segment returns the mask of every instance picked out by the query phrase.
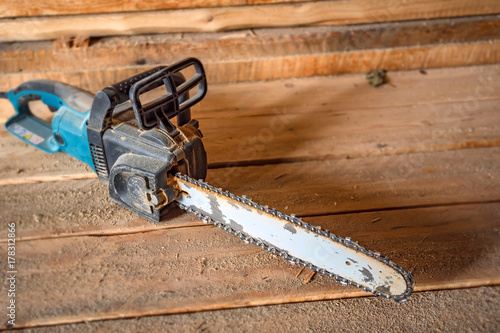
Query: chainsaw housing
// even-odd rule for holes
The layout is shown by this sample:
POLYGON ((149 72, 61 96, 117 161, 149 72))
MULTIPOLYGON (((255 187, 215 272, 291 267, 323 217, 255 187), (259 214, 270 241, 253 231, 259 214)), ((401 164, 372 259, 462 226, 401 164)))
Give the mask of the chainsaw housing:
POLYGON ((109 184, 109 194, 112 199, 154 222, 159 221, 168 204, 174 200, 176 196, 175 189, 168 184, 168 174, 179 172, 190 175, 198 179, 206 178, 207 162, 206 153, 201 139, 202 135, 198 129, 196 120, 179 127, 179 134, 176 140, 164 131, 157 128, 145 131, 141 130, 129 123, 122 123, 105 132, 103 136, 103 142, 106 153, 106 160, 110 168, 109 176, 106 180, 109 184))
POLYGON ((90 150, 94 168, 100 180, 109 184, 109 192, 112 199, 154 222, 158 222, 170 203, 177 197, 176 189, 168 184, 168 173, 181 172, 197 179, 206 178, 207 162, 206 154, 202 141, 202 135, 198 127, 198 122, 190 117, 190 107, 202 99, 206 93, 206 79, 202 64, 196 59, 190 58, 169 67, 158 67, 103 89, 97 93, 92 105, 87 130, 90 150), (147 102, 142 99, 143 96, 161 87, 164 93, 147 102), (189 68, 196 73, 186 80, 181 71, 189 68), (197 92, 190 98, 190 91, 197 87, 197 92), (171 121, 173 117, 177 117, 177 127, 171 121))

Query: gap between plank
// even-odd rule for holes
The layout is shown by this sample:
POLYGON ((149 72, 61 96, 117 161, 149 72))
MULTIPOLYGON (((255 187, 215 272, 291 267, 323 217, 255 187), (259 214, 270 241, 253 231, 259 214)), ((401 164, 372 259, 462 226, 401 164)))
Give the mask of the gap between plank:
MULTIPOLYGON (((457 143, 445 144, 440 144, 433 146, 420 148, 418 147, 411 147, 404 149, 381 150, 372 152, 368 152, 364 154, 349 154, 349 159, 364 158, 374 156, 403 155, 407 154, 433 152, 454 151, 459 150, 481 148, 491 148, 500 146, 500 139, 495 140, 483 140, 469 141, 457 143)), ((209 169, 220 169, 230 167, 236 167, 259 166, 274 164, 294 163, 320 161, 338 159, 339 156, 326 155, 314 157, 303 156, 284 158, 267 159, 245 160, 239 161, 219 162, 209 163, 209 169)), ((0 186, 2 185, 0 180, 0 186)))
POLYGON ((489 204, 496 203, 500 202, 500 198, 496 200, 475 201, 463 202, 437 203, 433 204, 417 205, 409 206, 391 207, 372 209, 349 210, 343 211, 331 212, 316 214, 303 214, 299 216, 305 218, 312 217, 316 217, 338 215, 350 214, 367 213, 375 212, 392 211, 400 210, 423 209, 427 208, 448 207, 461 206, 481 204, 489 204))
MULTIPOLYGON (((213 225, 197 221, 181 223, 173 225, 167 225, 158 227, 148 226, 151 222, 144 220, 146 226, 142 227, 136 227, 102 230, 84 231, 68 233, 62 233, 47 235, 28 236, 16 238, 16 242, 41 240, 50 239, 54 239, 76 237, 103 237, 135 234, 144 233, 174 229, 180 229, 196 227, 208 227, 213 225)), ((0 243, 7 243, 7 239, 0 239, 0 243)))
MULTIPOLYGON (((68 238, 75 237, 103 237, 135 234, 144 233, 174 229, 178 229, 202 227, 216 227, 211 224, 206 224, 202 222, 194 221, 196 222, 187 222, 174 225, 167 225, 160 227, 148 227, 148 226, 136 228, 128 228, 105 230, 85 231, 69 233, 61 233, 48 235, 30 236, 16 238, 16 242, 27 241, 32 241, 50 239, 68 238)), ((499 200, 475 201, 467 202, 445 203, 438 203, 434 204, 394 207, 347 211, 327 212, 319 214, 305 214, 297 215, 298 217, 305 218, 342 215, 347 214, 370 213, 389 211, 419 209, 443 207, 451 207, 472 205, 491 204, 500 202, 500 198, 499 200)), ((7 239, 0 239, 0 244, 7 243, 7 239)))
POLYGON ((97 175, 94 173, 77 173, 73 174, 69 174, 53 176, 48 175, 46 176, 30 176, 26 177, 12 178, 0 179, 0 186, 4 186, 21 185, 41 183, 54 182, 60 182, 76 180, 80 180, 97 179, 97 175))
MULTIPOLYGON (((500 147, 500 139, 494 140, 468 141, 459 143, 445 144, 440 144, 428 149, 413 147, 405 149, 385 150, 373 152, 369 152, 363 155, 359 154, 349 155, 349 159, 363 158, 373 156, 402 155, 407 154, 431 152, 453 151, 458 150, 481 148, 487 148, 500 147)), ((337 159, 339 156, 326 155, 314 157, 303 156, 286 158, 264 159, 233 161, 208 163, 208 169, 218 169, 238 167, 260 166, 278 164, 288 164, 306 162, 321 161, 337 159)), ((52 182, 58 182, 80 180, 97 179, 96 173, 76 173, 72 174, 49 176, 32 176, 0 179, 0 186, 8 186, 32 184, 52 182)))
POLYGON ((160 33, 231 31, 255 28, 308 26, 315 25, 339 25, 373 23, 380 21, 381 17, 387 22, 450 17, 457 17, 496 14, 500 7, 496 0, 483 0, 475 1, 473 6, 466 4, 458 5, 456 0, 442 0, 438 2, 426 0, 413 0, 411 6, 397 6, 393 4, 360 0, 351 1, 322 1, 287 4, 283 3, 249 6, 203 8, 119 13, 31 17, 15 19, 1 19, 0 32, 0 41, 49 40, 58 38, 62 35, 107 36, 160 33))
MULTIPOLYGON (((435 105, 460 104, 476 102, 484 102, 500 100, 498 97, 485 97, 487 98, 463 99, 458 99, 450 101, 436 101, 431 104, 435 105)), ((226 112, 230 109, 211 109, 208 111, 201 111, 197 112, 196 118, 200 120, 211 119, 218 119, 217 112, 226 112), (215 115, 207 115, 204 113, 215 113, 215 115)), ((428 103, 424 102, 423 103, 403 104, 399 104, 392 106, 379 106, 373 105, 369 107, 364 107, 365 110, 385 110, 391 108, 405 108, 422 105, 423 106, 428 105, 428 103)), ((277 114, 269 111, 265 108, 248 108, 239 110, 250 111, 258 109, 263 109, 267 111, 257 114, 249 114, 241 116, 241 118, 253 118, 273 116, 277 114)), ((298 112, 288 112, 287 115, 303 115, 308 114, 313 115, 329 113, 330 112, 323 110, 302 112, 298 112)), ((318 79, 324 76, 312 76, 314 77, 294 78, 290 78, 281 80, 286 82, 295 80, 296 79, 318 79)), ((345 107, 339 110, 343 112, 358 111, 360 107, 356 108, 345 107)), ((271 82, 267 80, 265 81, 241 81, 237 83, 267 83, 271 82)), ((8 118, 0 118, 0 124, 4 123, 8 118)), ((343 76, 356 76, 360 74, 343 74, 343 76)), ((233 119, 240 118, 240 116, 234 116, 233 119)), ((404 70, 410 72, 415 70, 404 70)), ((216 84, 222 86, 227 84, 216 84)), ((399 70, 396 72, 402 72, 403 70, 399 70)), ((445 68, 451 68, 450 66, 445 68)))
MULTIPOLYGON (((219 303, 207 305, 188 307, 181 307, 172 309, 125 313, 113 313, 90 315, 78 318, 72 317, 62 318, 49 321, 29 324, 10 328, 14 329, 36 328, 74 324, 89 322, 130 319, 145 317, 168 315, 185 314, 198 312, 224 310, 261 306, 267 306, 317 301, 326 301, 338 299, 347 299, 365 297, 376 297, 367 292, 349 290, 345 292, 329 295, 312 293, 307 295, 270 298, 265 299, 255 298, 240 300, 227 301, 219 303)), ((484 281, 462 281, 451 283, 435 283, 422 286, 416 286, 414 293, 443 290, 464 289, 469 288, 500 285, 500 278, 484 281)))

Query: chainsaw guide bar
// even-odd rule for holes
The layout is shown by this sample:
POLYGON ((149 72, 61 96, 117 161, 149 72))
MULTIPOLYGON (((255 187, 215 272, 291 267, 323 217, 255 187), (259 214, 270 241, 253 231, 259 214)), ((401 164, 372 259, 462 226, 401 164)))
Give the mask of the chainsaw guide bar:
POLYGON ((400 302, 406 302, 414 287, 412 275, 386 257, 381 257, 379 253, 367 250, 349 238, 342 238, 318 226, 313 226, 294 215, 287 215, 267 206, 263 206, 244 196, 240 197, 229 192, 212 186, 202 180, 195 180, 179 173, 175 177, 180 195, 176 199, 181 208, 195 215, 205 223, 210 223, 236 236, 241 240, 259 246, 273 254, 280 256, 291 264, 303 266, 334 279, 344 285, 351 285, 380 296, 400 302))

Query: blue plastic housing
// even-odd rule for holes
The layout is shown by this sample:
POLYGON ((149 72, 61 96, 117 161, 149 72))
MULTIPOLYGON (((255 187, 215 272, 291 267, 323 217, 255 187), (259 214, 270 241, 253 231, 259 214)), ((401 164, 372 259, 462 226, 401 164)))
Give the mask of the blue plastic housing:
POLYGON ((48 153, 64 152, 76 158, 94 168, 93 162, 91 157, 87 134, 87 123, 90 113, 90 108, 85 112, 81 112, 72 108, 61 98, 54 94, 37 90, 22 90, 16 94, 15 90, 11 90, 7 97, 14 107, 16 112, 5 124, 7 131, 29 144, 48 153), (47 105, 56 111, 51 123, 36 117, 31 112, 27 103, 18 103, 23 98, 27 98, 30 100, 40 100, 47 105))

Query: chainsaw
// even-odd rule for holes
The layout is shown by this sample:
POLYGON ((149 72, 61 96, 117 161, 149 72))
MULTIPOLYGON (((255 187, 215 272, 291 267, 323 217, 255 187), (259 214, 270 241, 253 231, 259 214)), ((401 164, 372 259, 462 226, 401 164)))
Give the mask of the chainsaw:
POLYGON ((342 238, 318 226, 314 226, 293 215, 287 215, 244 196, 239 196, 206 183, 207 158, 198 121, 191 118, 190 108, 203 99, 207 92, 207 79, 201 62, 194 58, 189 58, 168 67, 160 66, 104 88, 95 95, 64 83, 47 80, 31 80, 0 96, 9 99, 17 112, 5 124, 7 130, 22 140, 48 153, 64 152, 89 165, 96 173, 100 181, 109 185, 109 198, 153 222, 159 222, 169 210, 177 206, 196 216, 205 223, 210 223, 238 237, 244 242, 255 244, 295 265, 303 266, 332 278, 343 285, 351 285, 380 296, 404 303, 414 288, 412 275, 386 257, 363 247, 349 238, 342 238), (31 101, 41 101, 54 113, 51 123, 36 116, 31 107, 31 101))

